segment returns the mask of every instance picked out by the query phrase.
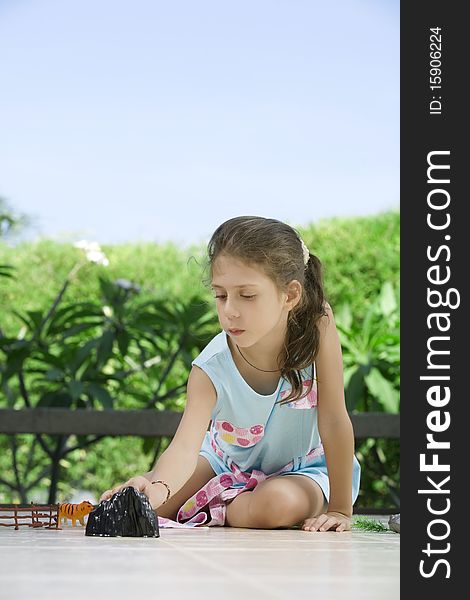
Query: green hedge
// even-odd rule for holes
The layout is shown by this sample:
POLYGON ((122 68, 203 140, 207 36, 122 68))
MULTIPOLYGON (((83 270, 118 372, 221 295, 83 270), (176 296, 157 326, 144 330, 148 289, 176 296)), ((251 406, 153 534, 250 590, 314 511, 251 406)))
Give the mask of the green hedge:
MULTIPOLYGON (((370 217, 323 220, 308 226, 293 225, 302 235, 311 252, 317 255, 324 265, 326 291, 333 310, 339 302, 350 302, 355 318, 363 316, 370 301, 379 293, 382 282, 389 281, 396 287, 399 282, 399 212, 388 212, 370 217)), ((67 292, 67 300, 97 299, 99 292, 97 272, 101 271, 111 278, 125 278, 143 286, 142 297, 185 297, 199 291, 209 299, 211 295, 201 283, 201 268, 205 255, 205 247, 195 245, 185 252, 171 243, 163 245, 143 243, 101 247, 111 263, 108 267, 88 266, 81 270, 76 282, 67 292)), ((12 264, 16 270, 17 280, 2 279, 0 286, 0 305, 7 314, 10 307, 19 307, 23 310, 34 309, 50 302, 62 285, 66 276, 76 261, 79 251, 69 244, 46 240, 33 243, 24 243, 12 248, 0 243, 0 264, 12 264)), ((7 333, 14 333, 18 328, 18 324, 3 314, 1 322, 7 333)))

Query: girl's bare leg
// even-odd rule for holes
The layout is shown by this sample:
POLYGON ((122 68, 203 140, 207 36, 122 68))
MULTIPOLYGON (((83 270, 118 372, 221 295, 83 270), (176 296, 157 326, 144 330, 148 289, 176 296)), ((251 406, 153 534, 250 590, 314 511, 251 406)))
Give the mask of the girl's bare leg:
POLYGON ((259 528, 267 529, 286 528, 302 524, 305 519, 319 514, 326 509, 327 505, 320 486, 312 479, 304 475, 290 475, 286 476, 276 476, 259 483, 253 491, 240 493, 227 505, 226 518, 226 525, 234 527, 259 528))

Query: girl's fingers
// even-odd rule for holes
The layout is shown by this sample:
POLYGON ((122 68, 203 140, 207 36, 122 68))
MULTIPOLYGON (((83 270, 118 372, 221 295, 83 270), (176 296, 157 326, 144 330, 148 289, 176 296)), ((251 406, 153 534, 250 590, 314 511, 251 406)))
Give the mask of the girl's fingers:
POLYGON ((104 500, 107 500, 111 498, 114 494, 122 489, 123 486, 118 486, 118 487, 111 489, 105 491, 102 495, 100 499, 100 502, 104 500))
POLYGON ((330 529, 330 527, 335 526, 333 525, 338 524, 338 520, 334 518, 331 517, 327 519, 320 528, 319 530, 322 531, 326 531, 330 529))
POLYGON ((112 496, 112 490, 106 490, 101 496, 99 502, 101 502, 108 499, 112 496))
POLYGON ((143 491, 145 488, 145 481, 141 482, 136 478, 132 478, 124 483, 111 489, 105 491, 100 498, 100 502, 104 500, 108 500, 116 493, 121 491, 127 487, 134 487, 138 491, 143 491))
POLYGON ((312 530, 318 530, 328 519, 328 517, 324 514, 323 514, 311 519, 308 519, 305 523, 305 527, 312 530))
POLYGON ((350 529, 349 524, 338 518, 330 515, 323 514, 314 518, 306 519, 303 524, 302 527, 303 530, 317 531, 327 531, 333 528, 333 530, 340 532, 346 531, 350 529))
POLYGON ((314 531, 318 530, 323 532, 329 530, 332 526, 340 524, 338 520, 332 517, 327 517, 324 515, 320 515, 322 516, 317 518, 313 523, 308 521, 304 524, 304 528, 314 531), (320 517, 324 517, 323 519, 320 517))
MULTIPOLYGON (((129 480, 122 484, 113 488, 112 493, 113 495, 118 492, 122 491, 123 489, 132 485, 129 480)), ((134 485, 133 487, 135 487, 134 485)))
POLYGON ((318 519, 318 527, 316 527, 320 530, 322 530, 322 527, 325 527, 326 523, 328 523, 331 519, 332 518, 324 514, 319 516, 318 519))

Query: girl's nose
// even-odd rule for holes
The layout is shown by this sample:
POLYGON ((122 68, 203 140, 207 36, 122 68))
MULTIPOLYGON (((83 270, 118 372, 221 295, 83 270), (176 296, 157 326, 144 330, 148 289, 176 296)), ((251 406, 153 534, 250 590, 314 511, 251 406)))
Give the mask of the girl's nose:
POLYGON ((235 306, 234 307, 233 301, 228 302, 230 300, 226 299, 224 307, 224 311, 225 315, 228 319, 236 318, 239 316, 239 312, 235 306))

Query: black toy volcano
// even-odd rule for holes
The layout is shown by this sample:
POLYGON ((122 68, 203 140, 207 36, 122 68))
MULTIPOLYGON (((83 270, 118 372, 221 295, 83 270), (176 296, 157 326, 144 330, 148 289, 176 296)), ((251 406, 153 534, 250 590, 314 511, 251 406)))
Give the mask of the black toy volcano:
POLYGON ((152 508, 146 495, 131 487, 127 487, 113 495, 111 499, 102 501, 95 510, 89 514, 85 532, 86 536, 135 537, 160 537, 158 523, 158 517, 152 508))

